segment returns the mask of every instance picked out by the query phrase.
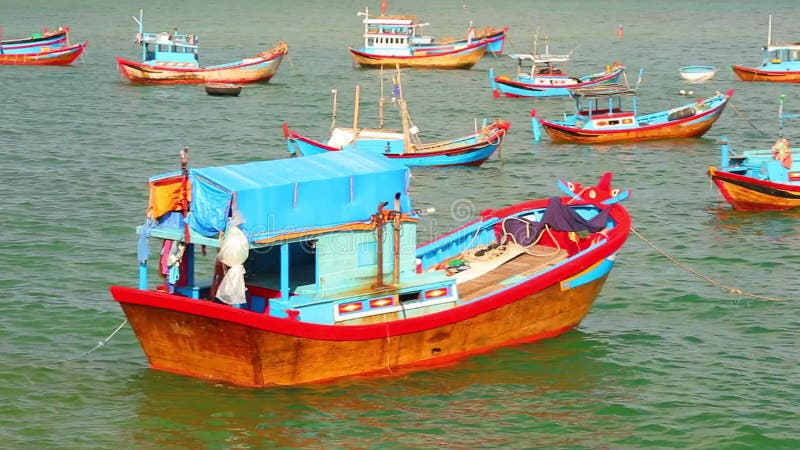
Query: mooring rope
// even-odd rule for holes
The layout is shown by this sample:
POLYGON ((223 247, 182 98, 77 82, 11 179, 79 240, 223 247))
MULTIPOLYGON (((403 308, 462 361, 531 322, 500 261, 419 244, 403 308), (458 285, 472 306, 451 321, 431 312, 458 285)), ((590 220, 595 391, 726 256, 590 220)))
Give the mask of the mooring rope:
POLYGON ((737 114, 740 114, 749 125, 762 135, 766 135, 766 134, 754 125, 745 114, 738 110, 731 100, 729 100, 729 104, 737 114))
POLYGON ((734 288, 728 286, 709 277, 697 271, 682 263, 658 247, 639 233, 635 228, 631 227, 631 231, 643 241, 663 256, 678 266, 691 273, 724 290, 731 294, 740 295, 760 300, 775 301, 784 301, 784 299, 773 298, 750 293, 734 288))
POLYGON ((117 333, 129 322, 126 318, 109 336, 102 340, 93 348, 79 355, 57 361, 55 363, 61 363, 70 361, 78 359, 88 355, 104 345, 117 333))

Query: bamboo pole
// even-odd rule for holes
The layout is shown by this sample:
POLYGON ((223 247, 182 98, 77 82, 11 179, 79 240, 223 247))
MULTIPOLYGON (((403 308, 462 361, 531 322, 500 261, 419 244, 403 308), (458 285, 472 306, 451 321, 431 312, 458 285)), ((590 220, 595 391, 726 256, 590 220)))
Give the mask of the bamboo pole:
POLYGON ((396 81, 399 90, 398 101, 401 112, 401 120, 403 132, 403 145, 404 149, 403 153, 409 153, 413 151, 411 147, 410 136, 410 121, 406 103, 404 97, 399 65, 396 65, 397 76, 396 81))

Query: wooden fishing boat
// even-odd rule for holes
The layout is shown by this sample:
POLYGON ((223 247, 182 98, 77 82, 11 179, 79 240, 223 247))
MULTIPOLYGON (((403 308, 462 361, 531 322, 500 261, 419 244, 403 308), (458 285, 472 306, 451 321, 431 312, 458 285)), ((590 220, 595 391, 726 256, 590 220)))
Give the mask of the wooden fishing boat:
POLYGON ((786 82, 796 83, 800 81, 800 43, 789 43, 773 42, 771 38, 772 16, 769 16, 767 45, 763 49, 763 54, 762 63, 756 67, 749 67, 738 65, 733 65, 732 69, 741 81, 786 82))
POLYGON ((554 141, 579 143, 583 144, 656 139, 700 137, 708 131, 719 117, 733 94, 733 89, 724 94, 717 92, 711 97, 663 111, 639 115, 636 100, 636 90, 619 84, 611 84, 577 89, 572 91, 576 101, 576 112, 559 121, 548 121, 536 117, 536 110, 530 111, 534 138, 537 141, 541 139, 541 127, 545 130, 554 141), (623 110, 623 100, 630 101, 631 109, 623 110))
POLYGON ((490 47, 501 50, 505 37, 505 29, 500 33, 494 30, 486 31, 489 37, 473 38, 471 31, 469 39, 438 42, 432 37, 419 34, 419 29, 426 24, 418 24, 414 16, 386 15, 370 18, 368 9, 357 14, 364 16, 364 44, 360 49, 349 48, 355 64, 367 67, 393 66, 423 68, 454 69, 468 69, 475 65, 490 47))
POLYGON ((693 82, 699 82, 711 80, 717 71, 716 67, 710 66, 684 66, 679 69, 679 73, 682 79, 693 82))
POLYGON ((143 32, 143 14, 140 10, 140 18, 133 18, 139 24, 139 32, 136 36, 136 43, 142 47, 142 62, 137 62, 118 57, 117 62, 121 74, 132 83, 141 84, 184 84, 229 83, 239 84, 269 81, 277 71, 284 55, 288 54, 288 46, 281 41, 273 48, 260 53, 254 56, 236 61, 218 65, 203 67, 199 66, 199 40, 197 36, 177 32, 147 33, 143 32))
MULTIPOLYGON (((730 146, 727 138, 723 137, 721 144, 721 168, 710 166, 707 173, 726 200, 734 209, 742 211, 770 211, 794 209, 800 207, 800 162, 793 161, 788 140, 783 138, 781 125, 778 140, 770 150, 748 150, 735 154, 730 146)), ((782 126, 783 119, 797 117, 797 114, 783 114, 783 97, 781 97, 778 115, 782 126)))
POLYGON ((238 96, 241 92, 242 86, 237 84, 223 83, 209 83, 205 85, 205 90, 208 95, 217 96, 238 96))
POLYGON ((398 160, 409 166, 449 166, 460 165, 479 166, 501 147, 511 123, 499 119, 491 123, 485 122, 471 134, 449 140, 427 143, 421 141, 418 128, 411 119, 401 82, 399 69, 393 80, 393 103, 401 118, 402 130, 385 129, 383 123, 385 100, 381 91, 379 102, 379 122, 377 128, 359 128, 360 94, 360 86, 356 86, 356 91, 353 118, 353 126, 349 128, 336 127, 336 90, 334 90, 334 108, 332 116, 331 136, 326 144, 302 135, 283 124, 283 130, 290 152, 294 156, 304 156, 328 152, 349 151, 367 151, 398 160))
POLYGON ((439 50, 444 51, 471 44, 472 42, 483 41, 487 43, 485 54, 489 54, 498 56, 504 53, 508 27, 503 27, 499 29, 489 26, 475 30, 470 22, 467 33, 467 38, 460 39, 449 37, 441 38, 437 38, 425 36, 420 38, 415 39, 415 45, 422 49, 429 51, 439 50))
POLYGON ((474 353, 558 336, 578 326, 596 299, 631 228, 631 218, 619 202, 629 193, 611 188, 609 173, 596 188, 560 183, 573 189, 567 196, 525 201, 496 210, 487 210, 471 222, 417 247, 418 216, 409 198, 410 169, 396 161, 361 152, 333 152, 320 155, 220 167, 189 169, 151 178, 148 220, 139 230, 139 287, 111 286, 110 293, 121 306, 153 369, 248 387, 303 384, 354 376, 391 376, 427 367, 440 367, 474 353), (149 280, 148 240, 159 241, 166 255, 158 265, 158 286, 149 280), (221 247, 217 254, 200 250, 221 247), (200 275, 214 273, 210 280, 200 275))
POLYGON ((489 71, 489 77, 494 97, 498 98, 502 96, 514 98, 525 97, 537 97, 568 96, 571 89, 603 84, 618 83, 624 72, 625 68, 622 64, 616 62, 612 65, 607 66, 605 71, 579 77, 568 76, 568 64, 572 54, 551 54, 549 50, 549 42, 545 40, 545 53, 537 53, 537 39, 534 39, 534 54, 513 54, 509 56, 517 61, 517 74, 513 78, 504 75, 496 76, 493 67, 489 71))
POLYGON ((42 51, 37 53, 4 53, 0 54, 0 65, 44 65, 63 66, 72 64, 83 52, 88 44, 87 41, 68 46, 55 47, 51 50, 42 51))
POLYGON ((40 53, 46 51, 54 50, 56 47, 69 46, 69 27, 59 27, 53 30, 44 29, 43 33, 35 33, 25 38, 9 39, 0 41, 0 54, 23 54, 40 53))

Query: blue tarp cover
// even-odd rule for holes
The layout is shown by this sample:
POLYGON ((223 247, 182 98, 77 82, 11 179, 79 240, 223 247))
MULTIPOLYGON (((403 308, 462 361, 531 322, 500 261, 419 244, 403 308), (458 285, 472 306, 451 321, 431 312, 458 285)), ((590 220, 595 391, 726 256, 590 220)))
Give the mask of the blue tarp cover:
POLYGON ((411 210, 411 201, 408 192, 410 172, 406 166, 383 156, 357 151, 347 151, 310 156, 189 170, 192 189, 191 210, 188 220, 191 228, 202 235, 212 236, 224 230, 232 207, 237 209, 244 221, 241 227, 251 242, 288 233, 299 232, 349 223, 367 221, 381 202, 388 202, 387 209, 393 209, 395 193, 401 193, 401 211, 408 214, 411 210))

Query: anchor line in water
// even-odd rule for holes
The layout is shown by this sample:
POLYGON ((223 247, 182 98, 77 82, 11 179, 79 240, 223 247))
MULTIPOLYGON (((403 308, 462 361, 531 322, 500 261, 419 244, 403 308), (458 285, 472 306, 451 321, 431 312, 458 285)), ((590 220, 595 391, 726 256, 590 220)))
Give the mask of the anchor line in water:
POLYGON ((739 295, 761 300, 774 301, 780 302, 785 300, 776 298, 764 296, 743 291, 739 289, 730 287, 703 274, 682 263, 658 247, 639 233, 635 228, 631 227, 631 231, 644 242, 670 261, 681 268, 689 272, 726 291, 731 294, 739 295))
POLYGON ((737 108, 736 107, 730 99, 728 103, 733 109, 734 111, 735 112, 741 116, 750 126, 762 135, 766 135, 763 131, 756 127, 748 117, 737 108))
POLYGON ((56 364, 70 361, 78 359, 88 355, 103 346, 116 334, 129 322, 126 318, 109 336, 102 340, 93 348, 81 354, 68 358, 57 361, 56 360, 56 364))

